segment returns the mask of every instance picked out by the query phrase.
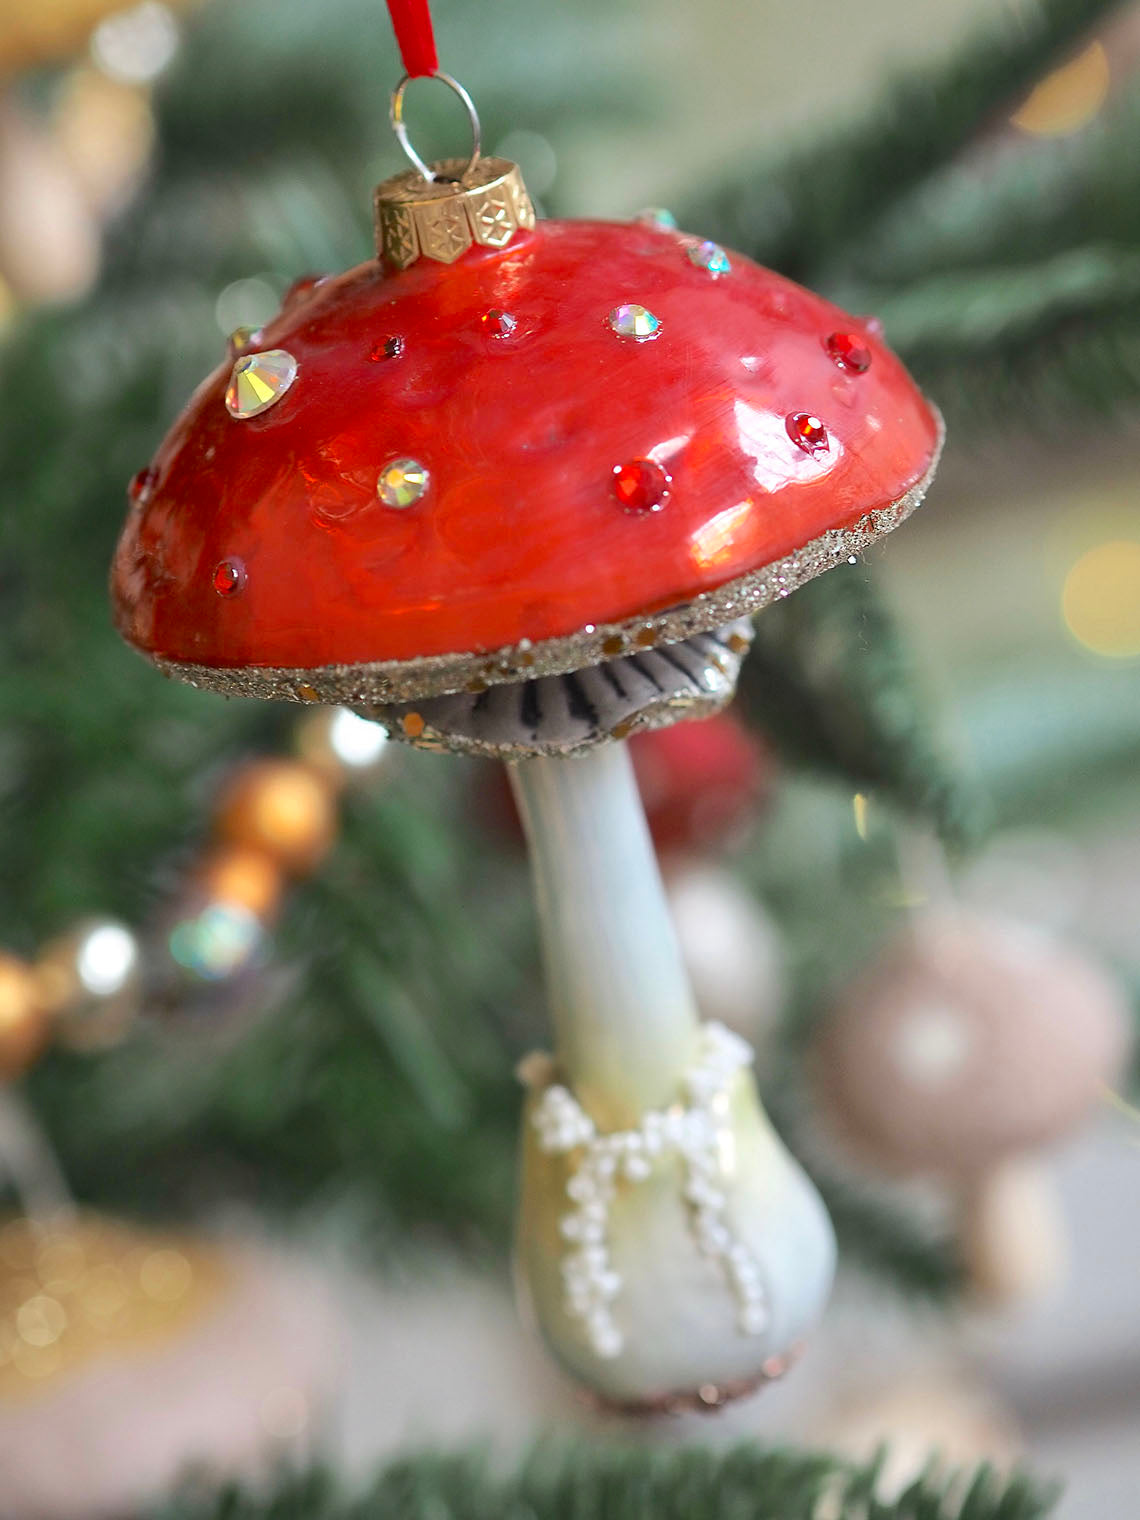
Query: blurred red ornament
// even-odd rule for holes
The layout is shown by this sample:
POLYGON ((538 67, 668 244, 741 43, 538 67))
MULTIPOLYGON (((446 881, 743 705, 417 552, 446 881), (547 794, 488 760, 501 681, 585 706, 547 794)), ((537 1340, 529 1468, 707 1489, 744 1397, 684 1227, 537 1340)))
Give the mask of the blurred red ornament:
MULTIPOLYGON (((660 855, 667 856, 715 850, 764 805, 772 788, 776 763, 764 744, 729 711, 712 717, 634 734, 629 741, 634 769, 653 840, 660 855)), ((504 769, 497 766, 484 775, 478 797, 479 812, 492 828, 521 845, 522 828, 504 769)))
POLYGON ((663 854, 712 850, 719 846, 756 811, 771 789, 774 762, 753 734, 735 717, 724 712, 707 720, 674 724, 666 728, 633 735, 630 753, 656 848, 663 854))

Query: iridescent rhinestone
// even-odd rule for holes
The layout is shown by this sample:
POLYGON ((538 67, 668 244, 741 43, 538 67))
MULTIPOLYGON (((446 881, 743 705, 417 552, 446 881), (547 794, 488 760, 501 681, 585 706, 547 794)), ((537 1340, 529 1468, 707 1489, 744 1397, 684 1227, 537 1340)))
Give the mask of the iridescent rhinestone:
POLYGON ((245 568, 241 560, 236 558, 227 558, 220 562, 213 571, 212 584, 217 595, 224 598, 232 597, 244 589, 247 578, 245 568))
POLYGON ((242 355, 234 364, 225 399, 226 407, 232 417, 244 420, 260 414, 279 401, 292 385, 298 373, 298 363, 291 353, 281 349, 242 355))
POLYGON ((259 331, 256 327, 244 325, 236 328, 231 332, 227 340, 227 352, 231 358, 236 358, 250 351, 259 331))
POLYGON ((497 308, 492 308, 484 312, 481 318, 482 326, 487 333, 495 337, 507 337, 517 328, 517 319, 512 314, 497 308))
POLYGON ((369 357, 372 362, 379 362, 398 357, 403 353, 405 346, 405 339, 397 334, 385 338, 376 343, 370 351, 369 357))
POLYGON ((623 337, 631 337, 638 341, 653 339, 659 334, 661 326, 660 320, 644 306, 632 303, 624 303, 611 310, 608 317, 609 325, 616 334, 623 337))
POLYGON ((638 515, 661 510, 668 495, 671 482, 670 477, 657 462, 646 459, 636 459, 614 467, 611 485, 613 493, 618 502, 627 512, 638 515))
POLYGON ((829 440, 825 426, 819 419, 811 414, 802 412, 787 415, 786 428, 789 436, 804 452, 813 456, 828 452, 829 440))
POLYGON ((826 338, 824 345, 829 355, 840 368, 853 374, 862 374, 868 370, 872 361, 871 351, 861 336, 848 332, 834 332, 826 338))
POLYGON ((660 207, 648 207, 641 210, 634 219, 638 222, 653 226, 663 230, 676 230, 678 225, 676 218, 668 209, 660 207))
POLYGON ((404 509, 413 505, 423 497, 430 483, 429 471, 423 464, 413 458, 398 458, 386 465, 380 475, 377 485, 377 494, 384 505, 397 509, 404 509))
POLYGON ((731 263, 724 249, 718 243, 708 240, 688 245, 686 250, 687 256, 691 263, 715 276, 731 272, 731 263))
POLYGON ((139 470, 132 478, 128 486, 128 498, 131 504, 137 507, 146 506, 152 498, 158 479, 158 470, 153 466, 148 466, 139 470))

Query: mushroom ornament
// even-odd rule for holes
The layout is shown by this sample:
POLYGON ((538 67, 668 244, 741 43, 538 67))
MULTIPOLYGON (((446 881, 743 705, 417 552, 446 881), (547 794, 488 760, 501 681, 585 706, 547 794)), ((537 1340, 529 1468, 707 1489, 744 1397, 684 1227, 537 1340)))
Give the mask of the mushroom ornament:
POLYGON ((945 1184, 956 1210, 962 1256, 977 1296, 994 1303, 1040 1297, 1053 1288, 1066 1252, 1058 1209, 1037 1155, 1075 1130, 1120 1076, 1129 1047, 1127 1003, 1121 988, 1097 962, 1039 929, 1010 920, 983 916, 950 904, 921 914, 874 962, 856 974, 820 1029, 812 1055, 815 1084, 822 1108, 856 1155, 888 1174, 936 1179, 945 1184))
POLYGON ((822 1310, 833 1271, 834 1241, 822 1203, 761 1112, 744 1041, 696 1016, 623 739, 637 730, 713 713, 730 700, 755 613, 900 523, 922 498, 940 451, 940 421, 873 327, 739 255, 654 222, 537 221, 516 166, 477 154, 400 174, 376 191, 377 258, 338 276, 299 284, 264 331, 239 337, 136 481, 112 576, 116 622, 127 640, 169 674, 224 693, 350 705, 417 747, 505 759, 530 842, 554 1030, 554 1056, 528 1061, 518 1271, 544 1336, 561 1363, 605 1401, 639 1409, 715 1403, 779 1373, 822 1310))

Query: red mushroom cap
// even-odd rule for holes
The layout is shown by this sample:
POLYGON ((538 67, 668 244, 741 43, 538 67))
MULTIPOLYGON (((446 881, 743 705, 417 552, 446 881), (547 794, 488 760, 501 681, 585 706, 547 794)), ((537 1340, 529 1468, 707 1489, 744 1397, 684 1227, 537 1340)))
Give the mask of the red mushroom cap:
POLYGON ((632 630, 656 615, 643 644, 686 636, 755 610, 895 525, 917 502, 939 451, 940 420, 875 332, 817 296, 733 253, 725 270, 692 239, 642 223, 543 222, 500 249, 474 248, 447 267, 426 259, 394 274, 372 261, 303 291, 253 342, 258 351, 285 350, 297 373, 267 410, 239 419, 226 408, 229 362, 200 386, 139 485, 112 572, 116 621, 127 640, 190 680, 252 694, 357 700, 457 690, 470 680, 472 656, 512 655, 480 669, 489 681, 577 668, 606 657, 606 629, 632 630), (384 504, 377 483, 394 461, 424 467, 427 487, 410 506, 384 504), (659 325, 648 336, 615 331, 616 308, 642 306, 659 325), (683 627, 660 615, 684 607, 683 627))

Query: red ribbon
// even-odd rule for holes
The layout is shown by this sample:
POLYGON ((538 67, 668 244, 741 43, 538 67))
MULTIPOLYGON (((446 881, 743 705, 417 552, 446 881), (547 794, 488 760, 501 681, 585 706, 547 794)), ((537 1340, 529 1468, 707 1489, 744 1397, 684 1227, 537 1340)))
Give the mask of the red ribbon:
POLYGON ((435 74, 438 68, 438 58, 428 0, 387 0, 397 42, 407 75, 413 78, 435 74))

